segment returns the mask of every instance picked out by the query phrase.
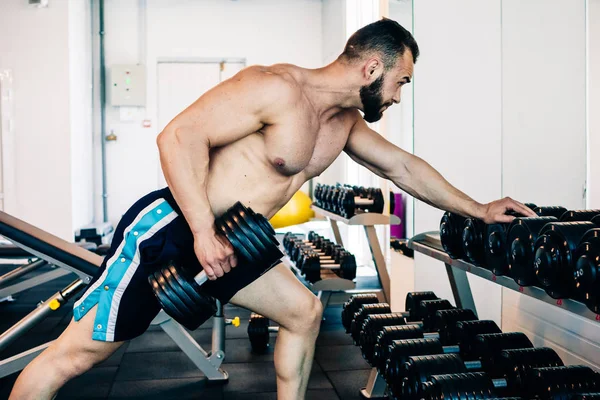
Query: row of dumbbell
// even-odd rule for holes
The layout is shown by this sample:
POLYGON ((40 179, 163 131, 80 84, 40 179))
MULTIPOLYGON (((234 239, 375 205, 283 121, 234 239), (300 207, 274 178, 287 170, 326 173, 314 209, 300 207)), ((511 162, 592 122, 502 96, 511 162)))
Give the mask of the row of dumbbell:
MULTIPOLYGON (((317 184, 314 193, 315 204, 319 207, 339 215, 345 218, 350 218, 357 213, 357 210, 374 213, 383 213, 385 205, 384 197, 380 188, 366 188, 358 186, 343 185, 338 183, 334 186, 328 185, 317 184)), ((394 196, 390 194, 390 213, 394 212, 394 196)))
POLYGON ((444 214, 440 226, 440 237, 445 251, 453 258, 461 259, 490 270, 497 275, 507 275, 513 278, 518 285, 525 286, 535 285, 542 288, 553 298, 571 298, 585 303, 592 312, 600 313, 600 257, 600 210, 583 210, 567 211, 562 207, 532 207, 538 217, 517 217, 510 223, 486 224, 480 220, 473 218, 467 218, 451 213, 444 214))
POLYGON ((438 299, 433 292, 408 293, 406 301, 407 312, 391 313, 388 303, 379 303, 376 295, 372 294, 354 296, 343 307, 342 322, 354 341, 361 349, 363 356, 386 380, 390 397, 406 399, 437 399, 490 398, 500 396, 521 396, 525 398, 552 399, 562 399, 569 395, 600 391, 600 375, 585 366, 565 366, 559 356, 551 348, 535 348, 524 333, 503 333, 493 321, 479 321, 471 310, 456 309, 446 300, 438 299))
POLYGON ((314 283, 322 279, 322 271, 325 270, 331 271, 343 279, 353 280, 356 276, 356 261, 354 255, 343 248, 343 246, 336 244, 312 231, 308 235, 306 241, 301 235, 297 235, 289 232, 284 235, 283 241, 283 245, 287 254, 304 276, 308 282, 314 283))

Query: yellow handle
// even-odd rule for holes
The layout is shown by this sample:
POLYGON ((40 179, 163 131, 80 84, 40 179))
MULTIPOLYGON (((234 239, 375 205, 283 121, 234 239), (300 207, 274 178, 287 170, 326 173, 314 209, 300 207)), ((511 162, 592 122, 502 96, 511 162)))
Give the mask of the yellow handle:
POLYGON ((49 304, 49 308, 54 311, 58 309, 61 305, 59 301, 56 299, 52 299, 49 304))
POLYGON ((240 320, 239 316, 236 316, 231 322, 233 326, 237 328, 238 327, 240 326, 240 320))

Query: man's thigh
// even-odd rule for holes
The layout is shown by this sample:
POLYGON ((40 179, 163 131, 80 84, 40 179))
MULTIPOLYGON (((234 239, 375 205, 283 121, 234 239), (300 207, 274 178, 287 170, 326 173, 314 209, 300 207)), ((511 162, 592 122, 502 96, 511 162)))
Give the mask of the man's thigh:
POLYGON ((246 287, 237 292, 231 300, 231 303, 248 309, 272 320, 285 327, 289 327, 294 324, 295 320, 302 319, 302 314, 311 315, 320 305, 318 298, 299 281, 288 267, 280 263, 246 287))

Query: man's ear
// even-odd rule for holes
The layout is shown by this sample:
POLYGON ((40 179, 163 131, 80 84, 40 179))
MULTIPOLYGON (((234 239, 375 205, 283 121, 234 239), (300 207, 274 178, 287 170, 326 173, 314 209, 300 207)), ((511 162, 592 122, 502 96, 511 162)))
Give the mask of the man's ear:
POLYGON ((377 58, 373 57, 373 58, 368 59, 366 63, 365 62, 364 73, 364 78, 368 80, 372 80, 376 79, 379 75, 380 74, 380 70, 383 66, 381 61, 377 58))

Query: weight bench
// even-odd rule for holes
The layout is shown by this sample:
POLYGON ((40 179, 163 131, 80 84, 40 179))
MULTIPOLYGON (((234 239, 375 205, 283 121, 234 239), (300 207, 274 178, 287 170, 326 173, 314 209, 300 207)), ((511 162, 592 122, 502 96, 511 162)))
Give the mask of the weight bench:
MULTIPOLYGON (((0 235, 39 260, 32 262, 50 263, 64 270, 56 269, 65 275, 70 272, 79 276, 76 280, 44 302, 28 315, 0 335, 0 352, 53 312, 64 305, 88 284, 103 261, 102 257, 77 245, 66 241, 3 212, 0 212, 0 235)), ((151 325, 159 325, 210 381, 228 381, 228 373, 220 368, 224 358, 225 338, 225 325, 232 322, 224 318, 222 305, 217 301, 218 309, 213 319, 212 348, 210 352, 205 351, 184 328, 161 311, 153 321, 151 325)), ((27 364, 53 342, 49 342, 0 361, 0 378, 22 370, 27 364)), ((28 264, 31 269, 41 267, 28 264)))

